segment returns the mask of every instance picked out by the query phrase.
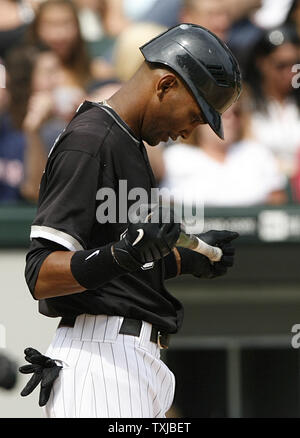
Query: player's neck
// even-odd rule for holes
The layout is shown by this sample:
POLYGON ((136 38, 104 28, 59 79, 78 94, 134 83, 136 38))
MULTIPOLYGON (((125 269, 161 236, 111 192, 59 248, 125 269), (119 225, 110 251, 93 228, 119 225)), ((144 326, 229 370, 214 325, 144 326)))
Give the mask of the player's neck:
POLYGON ((153 74, 151 69, 145 62, 141 66, 130 80, 123 84, 123 86, 107 101, 118 114, 131 129, 137 138, 142 138, 143 123, 147 105, 151 97, 153 90, 153 74))
POLYGON ((119 116, 131 129, 137 138, 141 138, 141 133, 142 117, 144 109, 142 103, 139 92, 137 89, 136 83, 129 81, 122 86, 107 102, 116 112, 119 116))

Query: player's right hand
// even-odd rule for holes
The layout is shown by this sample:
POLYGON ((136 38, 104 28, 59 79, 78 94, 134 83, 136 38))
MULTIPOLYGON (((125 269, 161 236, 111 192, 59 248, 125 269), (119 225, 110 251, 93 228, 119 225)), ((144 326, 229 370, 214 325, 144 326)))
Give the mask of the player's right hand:
POLYGON ((228 269, 234 265, 234 261, 235 249, 232 244, 233 240, 240 236, 238 233, 225 230, 221 231, 212 230, 205 233, 195 235, 208 244, 213 246, 217 246, 222 249, 223 255, 220 261, 212 263, 208 258, 201 254, 186 248, 176 248, 180 251, 181 259, 181 274, 191 274, 199 278, 210 279, 225 275, 228 269))
POLYGON ((129 224, 125 237, 119 242, 113 245, 113 254, 117 262, 123 267, 128 270, 135 270, 137 269, 146 263, 157 261, 167 255, 173 248, 179 236, 181 228, 179 223, 175 223, 171 219, 170 223, 152 223, 148 222, 144 223, 129 224))

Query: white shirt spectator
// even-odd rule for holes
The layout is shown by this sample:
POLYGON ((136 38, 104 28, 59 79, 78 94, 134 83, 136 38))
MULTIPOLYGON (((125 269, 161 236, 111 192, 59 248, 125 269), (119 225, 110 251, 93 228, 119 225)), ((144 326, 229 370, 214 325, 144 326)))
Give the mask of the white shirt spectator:
POLYGON ((261 8, 254 14, 254 21, 257 26, 264 28, 270 28, 274 27, 279 26, 284 23, 286 19, 292 5, 293 0, 263 0, 261 8))
POLYGON ((264 203, 269 194, 275 191, 284 189, 286 185, 286 177, 279 171, 277 162, 269 150, 254 142, 243 140, 232 145, 228 151, 224 162, 219 162, 211 157, 199 147, 182 144, 176 144, 167 148, 164 153, 166 172, 165 178, 161 185, 171 190, 175 197, 176 201, 187 203, 204 202, 204 206, 249 206, 264 203), (178 198, 184 195, 184 200, 178 198))
POLYGON ((251 117, 251 128, 253 136, 258 143, 265 145, 268 149, 272 151, 278 160, 281 168, 283 172, 290 176, 294 173, 295 159, 296 153, 300 146, 300 112, 297 106, 293 100, 288 99, 283 106, 278 102, 274 100, 269 100, 267 108, 267 113, 258 112, 254 112, 251 117))

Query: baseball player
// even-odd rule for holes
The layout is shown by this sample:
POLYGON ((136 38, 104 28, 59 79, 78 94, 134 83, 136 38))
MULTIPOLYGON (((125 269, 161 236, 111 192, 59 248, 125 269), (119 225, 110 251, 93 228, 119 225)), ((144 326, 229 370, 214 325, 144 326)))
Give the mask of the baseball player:
MULTIPOLYGON (((34 298, 39 301, 39 312, 48 317, 62 317, 46 356, 31 348, 25 349, 26 359, 31 364, 21 367, 20 372, 33 374, 21 395, 27 395, 41 382, 40 403, 47 417, 99 417, 111 418, 164 417, 173 400, 175 383, 174 375, 160 358, 160 349, 168 347, 169 337, 181 328, 183 317, 182 304, 166 290, 164 281, 177 275, 190 274, 200 278, 212 278, 226 273, 228 267, 233 265, 234 251, 231 242, 238 234, 227 231, 210 231, 200 236, 205 242, 223 248, 223 258, 214 265, 204 256, 188 249, 175 246, 181 228, 172 215, 168 223, 161 220, 134 223, 118 221, 120 206, 132 188, 140 187, 149 195, 156 185, 143 142, 153 146, 171 137, 174 141, 179 136, 186 138, 198 124, 208 123, 218 136, 223 137, 221 115, 238 98, 241 88, 241 79, 238 64, 229 50, 216 36, 204 28, 191 24, 181 24, 165 32, 141 47, 145 62, 132 78, 106 102, 84 102, 53 146, 41 182, 37 214, 31 228, 31 245, 27 255, 25 275, 28 286, 34 298), (115 195, 116 221, 99 222, 99 208, 107 201, 98 194, 101 188, 111 189, 115 195), (120 191, 120 181, 126 181, 127 193, 120 191)), ((128 198, 128 211, 135 202, 128 198)))

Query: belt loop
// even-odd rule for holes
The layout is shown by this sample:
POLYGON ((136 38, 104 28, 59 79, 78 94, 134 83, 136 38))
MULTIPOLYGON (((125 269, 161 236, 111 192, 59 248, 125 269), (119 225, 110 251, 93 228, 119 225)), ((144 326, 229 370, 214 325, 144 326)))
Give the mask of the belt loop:
POLYGON ((137 319, 126 318, 124 317, 122 324, 119 331, 119 334, 122 334, 134 336, 139 336, 141 332, 142 326, 142 321, 136 320, 137 319))

